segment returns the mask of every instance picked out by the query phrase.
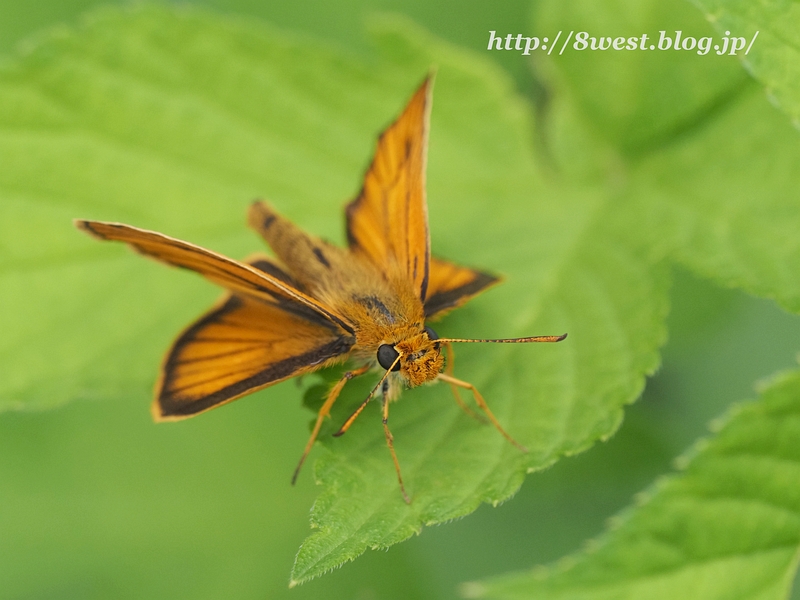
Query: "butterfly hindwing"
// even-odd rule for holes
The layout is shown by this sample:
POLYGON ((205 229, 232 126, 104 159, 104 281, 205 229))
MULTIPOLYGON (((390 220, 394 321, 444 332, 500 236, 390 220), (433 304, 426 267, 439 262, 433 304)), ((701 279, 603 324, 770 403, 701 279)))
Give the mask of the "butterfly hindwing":
POLYGON ((444 260, 432 257, 430 264, 430 273, 427 299, 424 304, 426 318, 428 319, 440 317, 451 310, 460 306, 485 289, 501 281, 499 277, 465 267, 459 266, 444 260))
POLYGON ((383 270, 399 270, 411 283, 419 299, 425 301, 429 277, 430 248, 425 187, 425 171, 432 82, 432 77, 428 77, 412 98, 403 113, 379 138, 374 159, 365 176, 363 187, 358 197, 347 206, 347 235, 351 250, 364 254, 383 270))

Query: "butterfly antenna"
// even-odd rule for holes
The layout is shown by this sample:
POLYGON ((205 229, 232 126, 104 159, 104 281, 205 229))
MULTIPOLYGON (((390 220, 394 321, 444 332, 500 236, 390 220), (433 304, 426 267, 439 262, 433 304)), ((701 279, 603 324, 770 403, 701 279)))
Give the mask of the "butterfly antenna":
POLYGON ((472 339, 450 338, 440 338, 435 341, 445 343, 459 343, 463 342, 470 343, 519 343, 542 342, 559 342, 566 338, 568 334, 564 334, 559 336, 536 336, 517 338, 493 339, 472 339))
POLYGON ((363 410, 372 398, 378 389, 382 386, 394 367, 399 361, 402 356, 399 354, 390 367, 372 390, 367 397, 352 414, 348 418, 338 431, 333 434, 334 437, 338 437, 344 434, 363 410))

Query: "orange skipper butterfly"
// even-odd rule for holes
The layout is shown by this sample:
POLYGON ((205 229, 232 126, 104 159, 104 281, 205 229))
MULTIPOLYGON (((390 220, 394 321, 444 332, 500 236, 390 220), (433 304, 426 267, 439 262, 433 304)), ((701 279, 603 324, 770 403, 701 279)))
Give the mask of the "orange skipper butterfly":
POLYGON ((343 435, 376 393, 381 397, 383 427, 404 500, 409 502, 388 424, 389 408, 402 389, 437 380, 450 385, 458 404, 473 417, 479 417, 460 398, 458 388, 470 390, 476 402, 493 426, 513 445, 526 450, 504 430, 474 386, 453 376, 451 344, 463 342, 529 343, 562 341, 567 335, 498 339, 442 339, 427 324, 499 281, 498 277, 431 257, 425 191, 425 173, 432 81, 428 76, 398 119, 379 136, 375 156, 365 175, 362 191, 346 208, 347 250, 308 234, 277 213, 271 206, 258 200, 249 209, 248 224, 264 238, 278 259, 258 255, 243 263, 195 245, 158 233, 118 223, 76 220, 75 225, 98 239, 123 241, 142 254, 173 266, 191 269, 228 291, 220 302, 181 333, 165 357, 152 409, 156 422, 188 418, 287 379, 348 360, 354 365, 328 392, 291 482, 295 481, 329 411, 347 382, 374 369, 382 374, 371 392, 334 435, 343 435))

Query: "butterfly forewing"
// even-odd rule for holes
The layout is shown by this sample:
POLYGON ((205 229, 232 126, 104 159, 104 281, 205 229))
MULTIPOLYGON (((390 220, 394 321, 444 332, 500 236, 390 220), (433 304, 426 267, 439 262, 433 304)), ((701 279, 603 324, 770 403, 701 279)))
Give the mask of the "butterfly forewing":
POLYGON ((374 159, 365 176, 363 187, 358 197, 347 206, 347 234, 351 250, 365 254, 382 269, 398 270, 406 276, 420 300, 425 300, 428 285, 430 252, 425 186, 425 171, 432 77, 428 77, 417 91, 400 117, 380 136, 374 159))
POLYGON ((126 242, 142 254, 171 265, 196 271, 214 283, 235 292, 268 302, 278 302, 286 306, 302 306, 340 327, 349 333, 353 333, 353 326, 333 309, 322 304, 265 271, 187 242, 158 233, 122 224, 94 221, 76 220, 76 226, 100 239, 126 242))
POLYGON ((314 370, 333 360, 346 357, 355 342, 353 326, 333 310, 295 288, 292 278, 267 257, 256 257, 248 264, 233 260, 195 245, 161 234, 122 224, 91 221, 76 221, 77 226, 98 238, 125 242, 141 253, 171 265, 194 270, 213 282, 234 292, 219 306, 213 309, 184 331, 167 354, 158 388, 153 413, 158 420, 178 419, 194 415, 290 377, 314 370))
POLYGON ((154 416, 159 420, 178 419, 191 416, 288 378, 317 369, 333 359, 346 356, 356 340, 333 325, 311 320, 273 304, 243 296, 232 295, 184 331, 172 346, 166 358, 154 405, 154 416))

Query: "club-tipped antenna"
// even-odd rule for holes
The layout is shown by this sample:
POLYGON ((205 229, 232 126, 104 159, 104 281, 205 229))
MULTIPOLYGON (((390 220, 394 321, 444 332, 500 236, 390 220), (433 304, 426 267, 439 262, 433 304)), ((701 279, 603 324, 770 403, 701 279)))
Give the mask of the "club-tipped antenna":
POLYGON ((519 343, 542 342, 559 342, 566 338, 568 334, 564 334, 559 336, 534 336, 518 338, 490 339, 473 339, 451 338, 440 338, 434 341, 444 343, 519 343))

